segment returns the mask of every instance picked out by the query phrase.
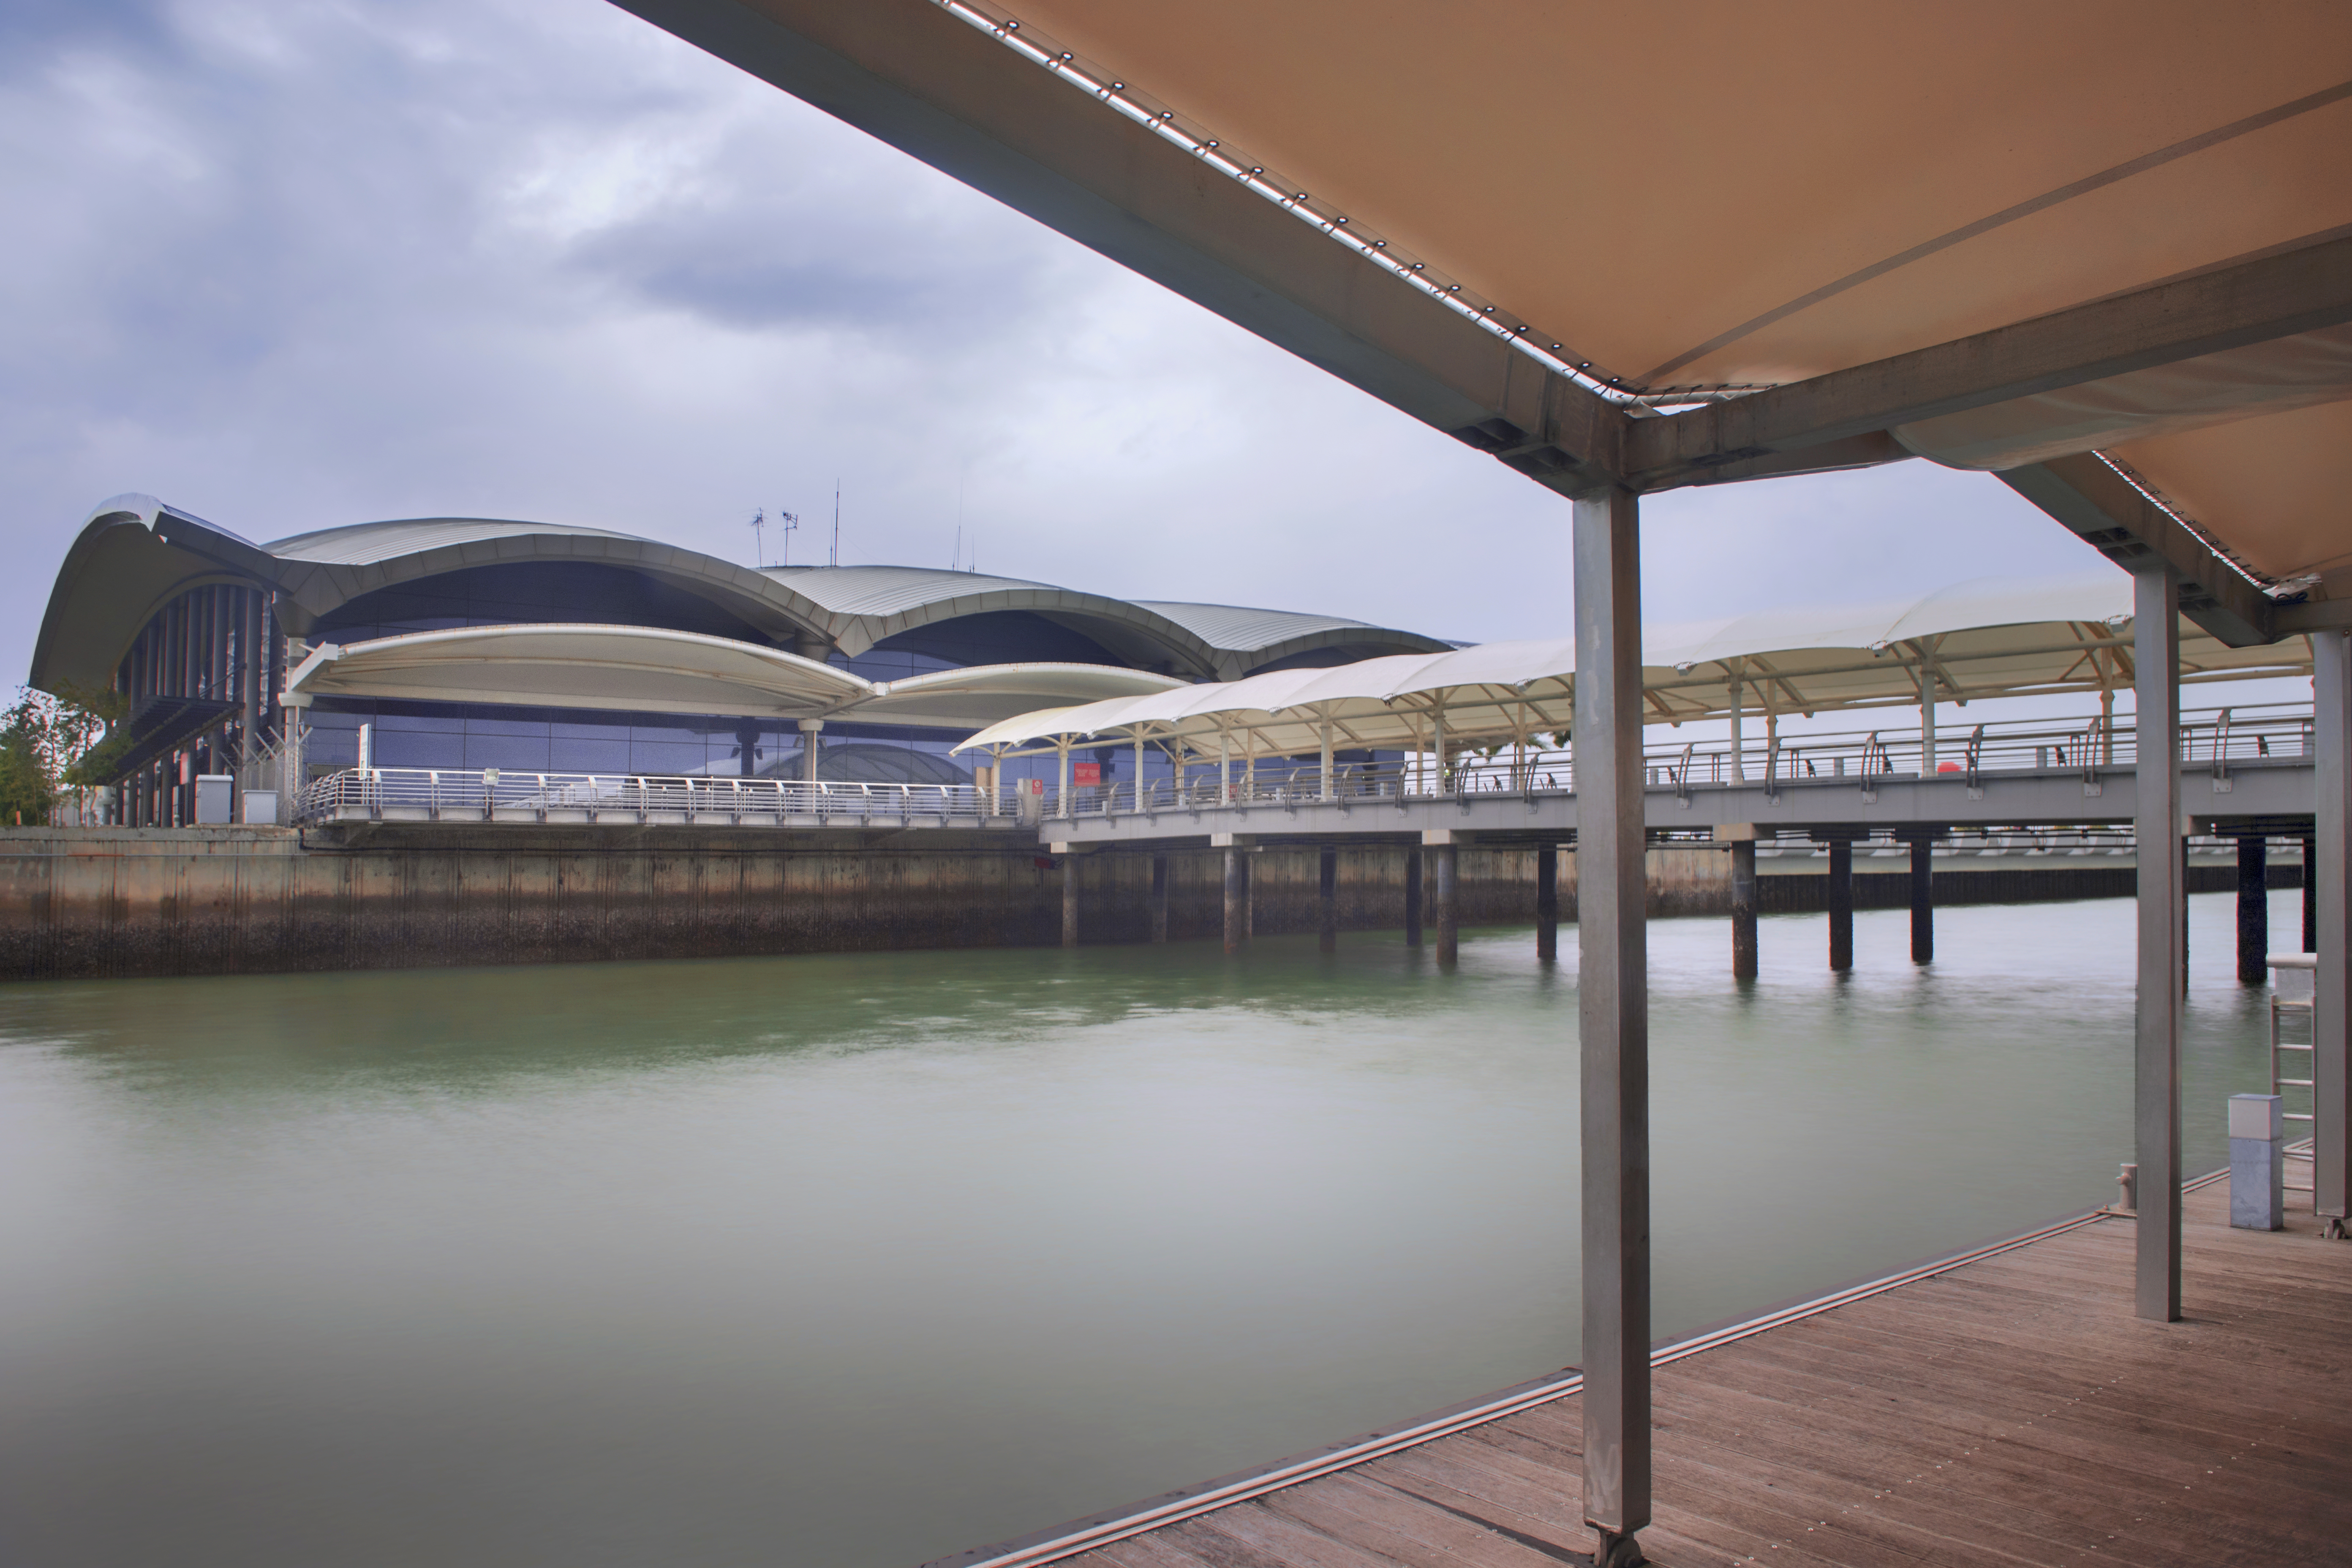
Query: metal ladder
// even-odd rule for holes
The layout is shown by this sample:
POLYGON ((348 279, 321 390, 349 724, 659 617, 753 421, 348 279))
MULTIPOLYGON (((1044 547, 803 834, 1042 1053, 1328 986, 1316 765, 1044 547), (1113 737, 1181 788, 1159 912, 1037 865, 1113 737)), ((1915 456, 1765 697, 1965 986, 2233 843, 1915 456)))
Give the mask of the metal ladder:
POLYGON ((2271 1092, 2282 1097, 2282 1119, 2285 1123, 2305 1123, 2305 1137, 2286 1140, 2285 1160, 2302 1163, 2306 1179, 2295 1182, 2291 1164, 2284 1190, 2309 1194, 2315 1212, 2315 1163, 2312 1135, 2315 1133, 2315 1089, 2313 1076, 2315 1066, 2315 955, 2307 953, 2273 953, 2266 960, 2272 973, 2269 1020, 2271 1092), (2292 1014, 2304 1019, 2304 1042, 2282 1039, 2282 1018, 2292 1014), (2283 1068, 2285 1053, 2302 1053, 2301 1077, 2284 1076, 2283 1068), (2286 1110, 2285 1089, 2301 1089, 2304 1110, 2286 1110))

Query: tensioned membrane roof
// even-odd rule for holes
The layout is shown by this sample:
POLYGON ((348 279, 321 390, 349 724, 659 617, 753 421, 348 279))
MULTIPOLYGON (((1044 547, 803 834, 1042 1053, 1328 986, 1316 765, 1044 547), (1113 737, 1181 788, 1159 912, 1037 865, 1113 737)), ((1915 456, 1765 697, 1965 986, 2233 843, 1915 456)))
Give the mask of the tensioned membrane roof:
MULTIPOLYGON (((2132 679, 2130 581, 2120 574, 2072 580, 1975 580, 1914 600, 1851 607, 1770 613, 1652 630, 1645 638, 1643 680, 1647 721, 1671 723, 1727 714, 1737 698, 1742 711, 1792 713, 1917 704, 1925 671, 1939 701, 2129 688, 2132 679)), ((1226 749, 1297 755, 1318 749, 1327 721, 1339 747, 1429 749, 1441 721, 1449 741, 1468 742, 1565 732, 1572 722, 1574 641, 1565 638, 1484 644, 1440 655, 1389 657, 1325 670, 1298 670, 1024 714, 976 733, 959 749, 998 751, 1108 735, 1141 738, 1204 756, 1226 749)), ((2182 679, 2192 681, 2308 674, 2310 658, 2304 642, 2232 648, 2188 622, 2182 625, 2182 679)))
POLYGON ((299 704, 323 696, 779 719, 831 719, 967 730, 1046 703, 1147 694, 1183 686, 1170 677, 1100 665, 1018 664, 953 669, 888 682, 875 682, 814 659, 726 637, 656 628, 583 623, 520 625, 447 629, 318 647, 288 676, 287 695, 299 704))
POLYGON ((783 647, 822 642, 854 658, 892 635, 961 616, 1003 611, 1028 612, 1080 632, 1134 666, 1198 678, 1228 679, 1300 651, 1329 646, 1391 651, 1434 650, 1449 645, 1420 634, 1328 616, 1303 616, 1277 611, 1221 611, 1223 622, 1191 613, 1213 607, 1141 604, 1044 584, 940 570, 884 566, 755 569, 639 536, 573 524, 460 518, 396 520, 320 530, 258 545, 147 495, 121 495, 96 508, 68 551, 50 595, 28 680, 45 690, 68 682, 103 689, 142 628, 168 603, 189 589, 218 583, 272 590, 282 626, 299 633, 364 595, 476 567, 528 563, 587 563, 629 569, 716 605, 783 647))
POLYGON ((2124 559, 2143 544, 2195 565, 2194 589, 2238 605, 2248 638, 2343 616, 2274 616, 2258 590, 2352 598, 2352 8, 2332 0, 1981 0, 1967 5, 1889 5, 1871 0, 1639 7, 1592 0, 1495 0, 1465 12, 1405 1, 872 0, 623 0, 619 2, 1571 495, 1614 484, 1635 491, 1897 460, 1909 454, 2003 472, 2017 489, 2124 559), (2052 488, 2036 470, 2095 453, 2129 477, 2161 521, 2126 519, 2119 540, 2077 504, 2095 471, 2052 488))

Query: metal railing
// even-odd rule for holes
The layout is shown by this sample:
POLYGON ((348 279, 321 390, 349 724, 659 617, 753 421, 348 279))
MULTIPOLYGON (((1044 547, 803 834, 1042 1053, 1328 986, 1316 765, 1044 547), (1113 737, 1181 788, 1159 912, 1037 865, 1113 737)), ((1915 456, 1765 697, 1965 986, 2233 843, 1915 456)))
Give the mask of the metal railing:
MULTIPOLYGON (((1685 795, 1696 786, 1846 780, 1861 784, 1878 777, 1948 775, 1973 788, 1990 772, 2063 770, 2095 783, 2102 769, 2132 769, 2137 762, 2136 734, 2127 721, 2108 731, 2096 716, 2084 721, 2013 721, 1941 729, 1932 743, 1920 729, 1808 732, 1745 742, 1674 742, 1644 747, 1643 782, 1685 795)), ((1226 778, 1216 762, 1188 762, 1180 786, 1174 779, 1075 786, 1066 799, 1050 783, 1036 801, 1047 820, 1206 809, 1221 806, 1295 805, 1327 800, 1353 803, 1492 794, 1540 795, 1574 791, 1574 759, 1564 749, 1505 747, 1458 754, 1444 767, 1428 755, 1398 763, 1338 764, 1327 795, 1318 763, 1235 759, 1226 778)), ((2313 718, 2307 705, 2278 704, 2195 711, 2183 716, 2176 756, 2183 763, 2210 763, 2221 779, 2232 763, 2311 755, 2313 718)))
MULTIPOLYGON (((295 820, 305 823, 363 820, 541 822, 734 823, 908 821, 928 818, 986 819, 991 814, 987 793, 970 785, 787 782, 765 779, 399 768, 352 769, 315 779, 303 790, 295 820)), ((994 815, 1010 816, 1010 800, 994 815)))

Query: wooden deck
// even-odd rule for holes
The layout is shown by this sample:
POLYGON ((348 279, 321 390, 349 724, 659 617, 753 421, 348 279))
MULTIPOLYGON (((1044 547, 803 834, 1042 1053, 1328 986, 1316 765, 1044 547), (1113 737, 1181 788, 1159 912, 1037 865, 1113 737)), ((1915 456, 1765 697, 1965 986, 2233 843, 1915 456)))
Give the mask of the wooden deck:
MULTIPOLYGON (((1656 1522, 1642 1535, 1652 1560, 1669 1568, 1756 1563, 1795 1568, 1888 1564, 2352 1564, 2352 1244, 2321 1241, 2308 1214, 2274 1235, 2228 1229, 2226 1184, 2206 1184, 2186 1195, 2183 1322, 2163 1327, 2130 1315, 2133 1220, 2105 1218, 1690 1354, 1656 1370, 1656 1522)), ((1120 1568, 1544 1568, 1586 1561, 1593 1542, 1580 1519, 1580 1415, 1571 1394, 1250 1497, 1246 1481, 1198 1499, 1237 1499, 1114 1541, 1149 1515, 956 1562, 1120 1568)))

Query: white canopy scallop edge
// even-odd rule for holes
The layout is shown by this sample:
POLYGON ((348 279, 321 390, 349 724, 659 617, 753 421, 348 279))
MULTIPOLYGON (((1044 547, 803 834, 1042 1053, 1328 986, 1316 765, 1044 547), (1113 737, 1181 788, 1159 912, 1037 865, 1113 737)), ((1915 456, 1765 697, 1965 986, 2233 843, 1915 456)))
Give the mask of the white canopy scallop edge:
POLYGON ((951 669, 882 683, 783 650, 710 635, 646 627, 576 623, 450 628, 315 647, 288 677, 286 700, 298 707, 325 696, 783 719, 845 720, 968 731, 1055 701, 1139 696, 1188 686, 1173 678, 1109 666, 1031 663, 951 669))
MULTIPOLYGON (((1643 683, 1649 721, 1674 724, 1740 711, 1780 714, 1918 704, 1926 679, 1938 701, 2127 689, 2132 680, 2130 579, 2119 574, 2051 580, 1990 578, 1958 584, 1915 600, 1827 609, 1773 611, 1706 623, 1653 627, 1645 637, 1643 683)), ((1238 747, 1261 754, 1302 754, 1320 748, 1327 722, 1336 747, 1427 749, 1446 742, 1564 733, 1571 725, 1575 657, 1570 638, 1489 643, 1441 654, 1382 658, 1328 669, 1297 670, 1033 712, 990 726, 958 748, 1005 753, 1043 742, 1058 747, 1097 736, 1145 740, 1199 755, 1238 747)), ((2308 674, 2311 656, 2304 640, 2234 649, 2184 620, 2181 678, 2189 682, 2308 674)))

